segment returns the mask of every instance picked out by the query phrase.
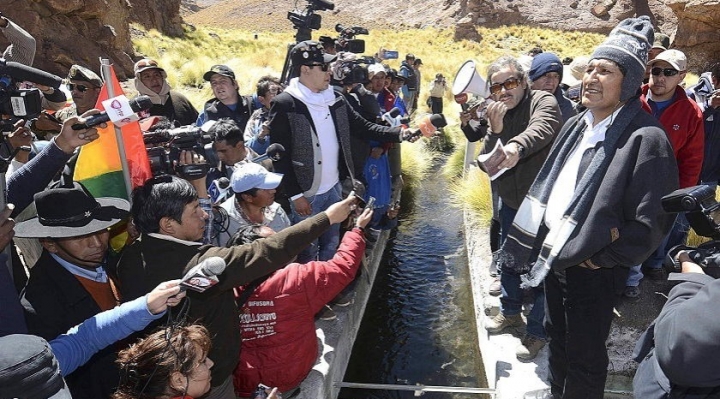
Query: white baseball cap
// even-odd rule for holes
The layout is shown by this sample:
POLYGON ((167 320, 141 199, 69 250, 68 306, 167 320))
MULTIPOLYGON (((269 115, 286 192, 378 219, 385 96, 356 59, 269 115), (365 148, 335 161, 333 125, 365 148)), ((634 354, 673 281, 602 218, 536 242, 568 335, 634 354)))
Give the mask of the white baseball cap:
POLYGON ((672 49, 661 52, 656 58, 647 63, 651 66, 659 61, 666 61, 679 71, 685 71, 687 68, 687 59, 684 53, 678 50, 672 49))
POLYGON ((250 162, 249 163, 237 164, 231 178, 231 187, 235 193, 239 193, 247 191, 254 188, 263 189, 272 189, 277 188, 281 181, 283 176, 282 174, 270 172, 259 164, 250 162))

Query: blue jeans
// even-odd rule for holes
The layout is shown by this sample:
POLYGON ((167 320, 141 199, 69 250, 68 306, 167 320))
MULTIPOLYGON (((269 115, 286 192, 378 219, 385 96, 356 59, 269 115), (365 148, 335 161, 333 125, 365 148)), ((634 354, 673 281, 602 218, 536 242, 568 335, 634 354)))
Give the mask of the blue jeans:
MULTIPOLYGON (((500 299, 501 304, 500 307, 501 313, 506 316, 510 316, 520 314, 522 310, 524 292, 520 287, 521 280, 519 275, 509 273, 501 271, 501 287, 502 293, 500 299)), ((544 327, 545 307, 545 298, 543 285, 531 289, 534 296, 533 306, 531 311, 527 318, 527 334, 536 338, 545 339, 546 335, 544 327)))
MULTIPOLYGON (((522 309, 524 293, 520 286, 521 281, 519 275, 517 275, 501 271, 500 276, 501 286, 500 309, 502 314, 508 316, 516 315, 521 313, 522 309)), ((538 338, 545 339, 546 335, 543 325, 545 312, 544 305, 545 297, 542 285, 533 289, 534 299, 533 307, 527 318, 527 334, 538 338)), ((501 246, 505 240, 511 227, 517 211, 501 202, 499 211, 501 242, 501 246)))
POLYGON ((501 201, 500 202, 499 210, 500 230, 501 235, 500 240, 500 247, 503 244, 511 227, 515 217, 517 210, 508 206, 501 201))
POLYGON ((646 267, 653 269, 659 269, 663 267, 662 265, 666 255, 670 249, 678 245, 686 244, 688 235, 690 228, 689 223, 684 213, 679 213, 670 231, 658 248, 645 263, 646 267))
MULTIPOLYGON (((328 230, 298 255, 297 262, 303 264, 315 260, 325 261, 332 259, 336 252, 339 242, 340 224, 333 224, 328 230)), ((341 184, 337 183, 334 187, 324 193, 307 198, 308 202, 310 203, 312 212, 310 216, 301 216, 296 213, 293 201, 290 201, 292 213, 292 221, 294 225, 299 222, 324 211, 333 204, 342 200, 342 191, 341 184)))

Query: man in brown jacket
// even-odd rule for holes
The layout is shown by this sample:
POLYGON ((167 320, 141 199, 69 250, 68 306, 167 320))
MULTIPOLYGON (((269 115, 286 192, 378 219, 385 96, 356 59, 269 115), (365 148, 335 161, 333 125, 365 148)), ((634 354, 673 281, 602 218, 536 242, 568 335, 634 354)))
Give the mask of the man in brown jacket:
MULTIPOLYGON (((504 242, 517 210, 549 153, 555 135, 562 126, 562 116, 556 100, 552 94, 530 89, 526 72, 514 57, 503 56, 488 67, 488 84, 493 101, 487 108, 488 130, 482 152, 491 152, 499 142, 507 157, 499 166, 508 169, 493 181, 493 190, 497 190, 501 201, 499 212, 501 238, 500 243, 504 242)), ((520 327, 523 323, 521 315, 523 299, 519 276, 501 270, 501 312, 486 324, 486 329, 492 333, 498 333, 509 327, 520 327)), ((544 296, 541 288, 536 288, 533 310, 528 317, 527 332, 516 352, 518 357, 525 360, 533 359, 545 343, 545 332, 543 327, 544 309, 544 296)))
POLYGON ((117 273, 123 300, 128 301, 148 293, 158 281, 180 278, 195 265, 210 257, 222 257, 227 266, 219 278, 219 283, 205 292, 188 292, 189 309, 188 318, 203 324, 211 334, 213 344, 208 356, 215 364, 212 370, 212 388, 206 399, 235 399, 231 375, 237 363, 240 345, 239 313, 234 301, 233 288, 245 284, 285 266, 304 248, 329 228, 331 224, 340 223, 348 217, 354 200, 349 198, 332 205, 325 211, 265 239, 257 240, 251 244, 226 248, 198 243, 203 237, 207 215, 199 205, 197 191, 188 181, 172 176, 161 176, 150 179, 141 187, 135 188, 131 211, 135 225, 142 234, 139 238, 125 249, 117 265, 117 273))

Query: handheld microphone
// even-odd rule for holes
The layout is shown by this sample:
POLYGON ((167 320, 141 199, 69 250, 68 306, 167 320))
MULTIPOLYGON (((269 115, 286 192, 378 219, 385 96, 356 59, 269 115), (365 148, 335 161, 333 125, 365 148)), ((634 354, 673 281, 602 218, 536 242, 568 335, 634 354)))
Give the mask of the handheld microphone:
POLYGON ((215 285, 219 282, 217 275, 222 274, 226 267, 226 263, 224 259, 220 257, 214 256, 208 258, 191 268, 184 276, 180 284, 182 290, 190 289, 197 292, 203 292, 215 285))
MULTIPOLYGON (((94 115, 87 118, 84 123, 79 123, 72 125, 72 129, 77 130, 87 129, 109 121, 111 120, 106 110, 102 112, 94 115)), ((133 112, 136 113, 151 108, 153 104, 149 96, 139 96, 136 98, 128 101, 133 112)))
POLYGON ((272 143, 268 148, 265 154, 259 156, 251 160, 254 163, 259 163, 267 159, 270 159, 274 161, 277 161, 281 159, 285 152, 285 147, 278 143, 272 143))
POLYGON ((8 75, 18 81, 28 81, 37 84, 51 87, 55 89, 59 89, 62 83, 62 78, 56 75, 16 62, 5 62, 4 59, 0 58, 0 75, 8 75))
POLYGON ((213 182, 208 190, 208 194, 209 194, 213 203, 216 204, 223 202, 227 199, 230 192, 230 180, 226 177, 220 177, 213 182))
POLYGON ((382 120, 388 123, 388 125, 392 127, 399 126, 400 124, 399 120, 400 110, 398 107, 394 107, 389 111, 383 114, 381 117, 382 120))

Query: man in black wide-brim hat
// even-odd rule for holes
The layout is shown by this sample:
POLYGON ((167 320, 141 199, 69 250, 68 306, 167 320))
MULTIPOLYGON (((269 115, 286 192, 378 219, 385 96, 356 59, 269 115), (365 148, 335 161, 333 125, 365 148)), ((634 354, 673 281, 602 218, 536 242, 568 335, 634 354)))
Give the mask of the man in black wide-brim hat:
MULTIPOLYGON (((40 258, 31 271, 29 280, 21 295, 29 333, 40 336, 50 341, 74 326, 102 311, 113 308, 120 303, 115 284, 106 272, 106 261, 109 243, 109 228, 128 216, 129 204, 125 199, 111 198, 94 198, 81 183, 74 183, 70 186, 57 185, 34 196, 38 217, 16 224, 15 231, 17 237, 39 238, 44 249, 40 258)), ((74 398, 92 398, 109 397, 116 388, 119 376, 114 361, 116 356, 114 347, 110 347, 96 354, 89 362, 67 377, 67 382, 74 398)))

